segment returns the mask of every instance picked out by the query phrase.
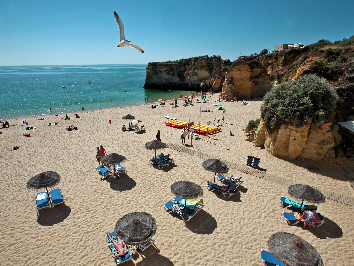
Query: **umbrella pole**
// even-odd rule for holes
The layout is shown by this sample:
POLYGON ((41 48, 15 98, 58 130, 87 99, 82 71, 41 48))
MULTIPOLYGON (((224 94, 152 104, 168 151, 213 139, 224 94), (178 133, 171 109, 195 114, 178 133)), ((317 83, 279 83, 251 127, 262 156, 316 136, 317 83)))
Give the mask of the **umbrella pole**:
POLYGON ((300 211, 302 209, 303 203, 304 200, 302 198, 302 204, 301 202, 300 211))
MULTIPOLYGON (((50 196, 47 186, 46 189, 48 198, 49 200, 50 196)), ((51 201, 50 200, 50 202, 51 202, 51 201)))
POLYGON ((214 174, 214 184, 216 182, 215 178, 216 174, 215 172, 214 174))

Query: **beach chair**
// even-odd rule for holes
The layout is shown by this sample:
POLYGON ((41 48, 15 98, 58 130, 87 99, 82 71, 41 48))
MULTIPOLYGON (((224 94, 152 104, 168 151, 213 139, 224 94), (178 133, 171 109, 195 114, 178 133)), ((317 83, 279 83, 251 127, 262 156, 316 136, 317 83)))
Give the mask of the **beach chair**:
POLYGON ((212 185, 214 185, 218 186, 218 185, 212 182, 209 183, 213 184, 211 185, 209 184, 207 184, 207 186, 210 191, 214 191, 215 193, 215 191, 220 192, 226 197, 230 198, 234 193, 236 193, 237 190, 235 189, 235 185, 230 185, 228 189, 226 191, 222 191, 218 189, 213 186, 212 185))
MULTIPOLYGON (((283 212, 283 215, 286 220, 290 226, 295 225, 299 223, 301 221, 296 219, 294 213, 289 213, 283 212)), ((320 221, 321 222, 316 222, 314 226, 315 227, 317 228, 323 225, 324 223, 324 217, 319 213, 315 213, 319 219, 320 221)))
POLYGON ((169 213, 175 213, 179 215, 183 220, 184 222, 188 222, 190 220, 196 215, 198 211, 191 208, 186 207, 172 201, 168 201, 164 206, 165 210, 169 213))
POLYGON ((168 156, 164 155, 162 157, 162 154, 157 155, 158 158, 165 161, 167 163, 172 163, 175 161, 173 159, 168 156))
POLYGON ((99 166, 96 168, 99 172, 100 175, 102 175, 101 180, 105 180, 108 177, 113 175, 113 174, 110 169, 105 167, 102 165, 100 166, 99 166))
POLYGON ((283 266, 287 266, 284 264, 277 258, 271 253, 262 249, 261 252, 261 257, 263 262, 269 263, 274 265, 283 266))
POLYGON ((315 211, 317 210, 317 206, 313 205, 311 205, 301 204, 302 203, 290 199, 282 196, 280 199, 280 203, 281 203, 283 207, 291 208, 295 208, 300 210, 301 212, 304 208, 304 206, 308 206, 310 210, 315 211))
POLYGON ((150 163, 154 165, 158 165, 157 166, 160 170, 161 168, 169 165, 169 163, 164 160, 160 160, 160 162, 159 162, 155 160, 157 159, 153 158, 149 160, 150 163))
POLYGON ((54 206, 58 204, 64 203, 64 201, 60 188, 55 188, 57 189, 54 189, 49 192, 50 194, 51 201, 53 205, 54 206))
POLYGON ((145 250, 155 242, 156 241, 150 238, 149 239, 143 242, 138 244, 135 246, 137 250, 137 251, 142 252, 145 250))
POLYGON ((125 174, 126 172, 126 167, 124 167, 119 164, 115 164, 114 166, 115 172, 118 176, 121 174, 125 174))
POLYGON ((245 181, 241 181, 242 177, 235 179, 232 180, 232 181, 227 178, 221 174, 216 175, 216 177, 221 181, 225 182, 229 184, 235 184, 235 189, 245 181))
POLYGON ((197 212, 198 212, 206 205, 203 205, 203 199, 201 199, 197 201, 193 201, 186 199, 184 199, 177 197, 174 198, 174 203, 177 203, 181 205, 182 206, 195 210, 197 212))
MULTIPOLYGON (((132 258, 130 251, 129 249, 127 253, 124 257, 121 257, 115 258, 113 257, 116 263, 118 265, 124 262, 131 260, 132 258)), ((108 236, 106 236, 106 240, 111 251, 113 255, 118 255, 118 252, 111 241, 108 236)), ((118 241, 117 240, 116 236, 114 232, 113 232, 109 234, 112 238, 114 241, 118 241)))
POLYGON ((50 207, 50 205, 47 192, 38 192, 40 193, 36 193, 36 201, 37 215, 40 214, 38 213, 39 209, 50 207))

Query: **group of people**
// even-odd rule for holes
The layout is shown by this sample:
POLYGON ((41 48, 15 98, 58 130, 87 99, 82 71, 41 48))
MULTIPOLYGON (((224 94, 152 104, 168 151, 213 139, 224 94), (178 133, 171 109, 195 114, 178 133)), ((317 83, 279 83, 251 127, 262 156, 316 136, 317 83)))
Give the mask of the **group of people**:
POLYGON ((101 164, 101 158, 105 156, 106 154, 104 147, 101 145, 102 146, 98 147, 97 148, 96 158, 99 164, 100 166, 101 164))
POLYGON ((316 223, 320 223, 321 221, 321 220, 317 214, 313 211, 310 210, 309 206, 305 205, 304 207, 304 211, 302 215, 296 215, 295 218, 299 221, 303 222, 304 223, 304 227, 305 229, 307 225, 310 229, 312 227, 310 226, 315 226, 316 223))

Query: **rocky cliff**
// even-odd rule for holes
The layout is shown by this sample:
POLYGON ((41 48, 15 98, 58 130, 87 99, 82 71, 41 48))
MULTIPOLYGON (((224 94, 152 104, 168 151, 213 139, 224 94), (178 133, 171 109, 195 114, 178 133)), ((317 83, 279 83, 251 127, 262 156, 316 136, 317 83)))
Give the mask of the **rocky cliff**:
POLYGON ((159 63, 149 63, 146 70, 146 78, 144 88, 191 90, 206 90, 227 92, 227 98, 248 99, 254 97, 263 96, 275 85, 290 80, 295 80, 305 74, 314 74, 327 79, 336 90, 341 99, 341 103, 338 107, 336 121, 344 121, 354 117, 354 78, 354 35, 350 39, 332 43, 322 40, 317 43, 306 46, 302 49, 285 50, 264 55, 254 55, 240 58, 233 62, 222 60, 220 56, 204 56, 159 63))
POLYGON ((190 90, 201 90, 205 91, 209 90, 216 91, 220 90, 227 70, 232 63, 228 60, 222 60, 220 56, 213 56, 211 57, 205 56, 183 59, 177 61, 173 61, 158 63, 149 63, 146 70, 146 78, 144 88, 190 90))
POLYGON ((270 133, 269 133, 262 119, 256 133, 254 143, 257 146, 263 146, 271 154, 280 158, 293 159, 304 158, 318 161, 323 159, 330 160, 335 158, 335 153, 333 148, 337 142, 340 142, 340 137, 338 134, 338 125, 333 125, 333 123, 327 123, 320 126, 315 126, 310 123, 302 127, 298 127, 290 125, 283 125, 280 129, 270 133))

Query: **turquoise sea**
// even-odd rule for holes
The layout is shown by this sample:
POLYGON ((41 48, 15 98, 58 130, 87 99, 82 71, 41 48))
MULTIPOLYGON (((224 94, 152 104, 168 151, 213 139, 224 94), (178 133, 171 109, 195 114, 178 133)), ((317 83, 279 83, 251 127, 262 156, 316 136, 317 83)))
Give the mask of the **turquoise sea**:
POLYGON ((85 111, 92 110, 112 108, 144 104, 151 104, 161 98, 165 100, 176 98, 181 95, 190 95, 191 91, 165 91, 143 88, 146 74, 146 65, 84 65, 80 66, 0 66, 0 119, 27 117, 35 115, 46 115, 50 114, 50 107, 53 114, 81 111, 83 106, 85 111), (147 97, 148 102, 144 101, 147 97))

